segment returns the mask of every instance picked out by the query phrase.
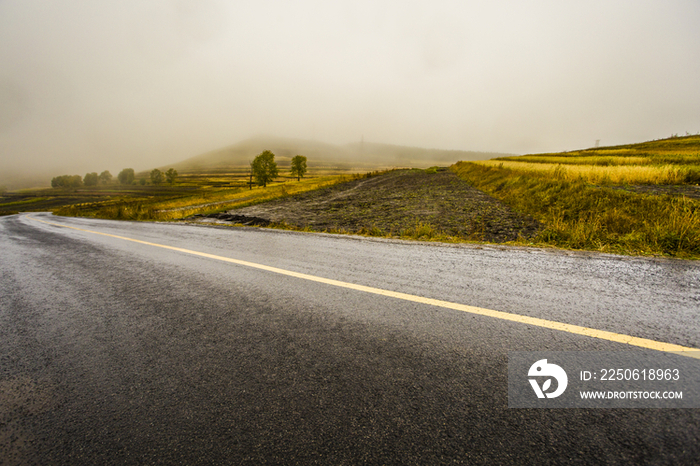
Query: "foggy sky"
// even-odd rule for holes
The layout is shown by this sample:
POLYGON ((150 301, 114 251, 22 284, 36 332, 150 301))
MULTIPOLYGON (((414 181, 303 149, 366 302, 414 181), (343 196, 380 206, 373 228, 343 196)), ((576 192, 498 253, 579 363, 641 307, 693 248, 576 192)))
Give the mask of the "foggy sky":
POLYGON ((597 138, 604 145, 635 142, 700 131, 700 3, 696 1, 424 1, 296 1, 144 0, 96 1, 0 0, 0 170, 8 172, 20 166, 80 173, 130 167, 140 170, 171 163, 260 134, 344 143, 361 140, 432 148, 523 153, 569 150, 593 146, 597 138))

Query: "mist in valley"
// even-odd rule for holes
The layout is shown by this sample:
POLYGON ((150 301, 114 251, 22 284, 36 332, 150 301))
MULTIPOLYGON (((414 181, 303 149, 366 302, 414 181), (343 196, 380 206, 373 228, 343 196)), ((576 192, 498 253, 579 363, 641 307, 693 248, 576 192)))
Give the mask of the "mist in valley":
POLYGON ((0 1, 0 184, 13 188, 47 185, 52 176, 110 170, 114 175, 127 166, 140 171, 203 160, 204 153, 231 164, 230 154, 245 159, 262 144, 284 156, 305 149, 311 167, 315 156, 358 167, 377 162, 380 152, 386 165, 448 164, 468 158, 489 158, 490 153, 523 154, 563 150, 635 142, 700 131, 700 36, 700 3, 693 1, 597 1, 574 4, 554 1, 434 2, 313 2, 187 0, 76 2, 0 1))

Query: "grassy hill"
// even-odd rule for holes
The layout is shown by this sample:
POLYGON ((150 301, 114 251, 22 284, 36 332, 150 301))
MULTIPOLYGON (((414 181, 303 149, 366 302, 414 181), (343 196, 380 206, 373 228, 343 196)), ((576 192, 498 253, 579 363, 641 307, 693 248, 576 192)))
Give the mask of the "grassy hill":
POLYGON ((696 164, 700 153, 700 135, 690 135, 682 137, 675 137, 631 144, 584 149, 553 154, 542 154, 521 156, 521 158, 571 157, 581 156, 586 157, 592 157, 604 155, 620 157, 631 157, 636 156, 649 158, 660 162, 667 161, 683 162, 685 160, 696 164))
POLYGON ((700 182, 700 135, 677 137, 634 144, 597 148, 552 154, 541 154, 510 157, 501 157, 482 163, 489 166, 496 165, 521 171, 545 173, 556 170, 558 177, 572 180, 581 178, 593 184, 606 185, 647 185, 651 184, 666 185, 696 183, 700 182))
POLYGON ((700 257, 700 165, 700 136, 686 136, 634 144, 551 154, 538 154, 476 162, 459 162, 451 168, 464 180, 502 201, 516 210, 532 216, 545 226, 536 241, 561 247, 633 254, 665 254, 680 257, 700 257))
POLYGON ((366 171, 392 167, 428 167, 432 165, 449 165, 460 160, 482 160, 511 154, 430 149, 364 142, 341 145, 335 145, 311 140, 271 137, 258 137, 248 139, 227 147, 202 154, 163 168, 173 167, 180 172, 210 172, 231 170, 240 167, 247 167, 254 157, 266 149, 275 153, 275 159, 280 167, 288 166, 292 157, 296 155, 307 156, 309 169, 328 168, 346 170, 366 171))

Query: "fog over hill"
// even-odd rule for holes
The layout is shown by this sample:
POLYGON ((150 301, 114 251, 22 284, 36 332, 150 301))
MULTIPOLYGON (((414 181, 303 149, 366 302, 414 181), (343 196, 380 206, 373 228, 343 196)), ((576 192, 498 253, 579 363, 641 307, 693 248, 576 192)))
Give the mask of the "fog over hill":
MULTIPOLYGON (((307 156, 309 169, 330 168, 364 171, 396 167, 406 167, 425 168, 436 165, 447 166, 461 160, 482 160, 518 154, 432 149, 368 142, 358 142, 340 145, 311 140, 266 136, 256 136, 222 148, 204 153, 181 161, 157 166, 162 171, 172 167, 182 173, 222 171, 249 166, 254 157, 266 149, 275 153, 276 160, 281 167, 289 167, 291 158, 297 155, 307 156)), ((13 170, 0 170, 0 186, 13 190, 48 186, 52 177, 67 174, 84 176, 85 173, 109 169, 114 176, 129 165, 112 163, 106 166, 99 166, 94 163, 81 165, 77 164, 58 169, 50 167, 38 168, 29 171, 13 170)), ((143 174, 156 167, 139 165, 132 167, 143 174)))
POLYGON ((553 153, 601 144, 607 146, 700 132, 700 87, 698 83, 700 4, 698 0, 557 2, 470 1, 404 2, 393 0, 298 1, 292 2, 203 0, 75 1, 22 0, 0 2, 0 185, 13 189, 47 184, 56 175, 109 171, 114 175, 127 166, 139 172, 187 160, 207 169, 210 158, 216 165, 247 164, 257 151, 274 150, 283 165, 292 153, 301 153, 314 162, 365 168, 365 163, 392 166, 446 165, 459 159, 490 158, 491 154, 451 153, 449 149, 474 149, 516 154, 553 153), (256 143, 259 137, 230 146, 253 135, 274 135, 301 140, 279 140, 269 147, 256 143), (363 140, 396 145, 357 144, 363 140))
POLYGON ((370 170, 391 167, 418 167, 426 168, 433 165, 450 165, 461 160, 483 160, 506 155, 500 153, 431 149, 366 142, 359 142, 342 145, 337 145, 310 140, 264 136, 259 136, 216 150, 208 152, 162 168, 173 167, 182 172, 196 172, 217 171, 249 165, 255 156, 265 150, 270 150, 275 154, 277 162, 283 166, 288 165, 292 157, 299 155, 307 156, 309 168, 337 168, 353 170, 370 170))

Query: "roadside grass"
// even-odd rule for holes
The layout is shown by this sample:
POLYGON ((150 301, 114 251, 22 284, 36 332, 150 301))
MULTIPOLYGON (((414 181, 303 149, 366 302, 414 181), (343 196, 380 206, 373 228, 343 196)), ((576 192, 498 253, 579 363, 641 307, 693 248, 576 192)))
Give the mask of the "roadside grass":
MULTIPOLYGON (((342 228, 337 228, 315 229, 309 226, 300 227, 283 222, 272 223, 265 228, 305 232, 326 233, 331 234, 352 235, 381 238, 428 241, 451 243, 482 242, 480 238, 468 238, 460 236, 454 236, 442 231, 428 222, 416 221, 415 226, 396 229, 385 230, 375 226, 367 227, 363 227, 356 231, 352 231, 342 228)), ((232 224, 229 226, 244 226, 237 224, 232 224)))
POLYGON ((534 171, 525 164, 523 169, 516 169, 517 161, 507 165, 459 162, 450 168, 459 176, 475 187, 499 199, 518 211, 530 215, 543 223, 545 227, 532 243, 574 249, 583 249, 637 255, 666 255, 685 258, 700 258, 700 202, 688 198, 631 193, 614 189, 591 185, 585 177, 569 177, 562 168, 534 171))

